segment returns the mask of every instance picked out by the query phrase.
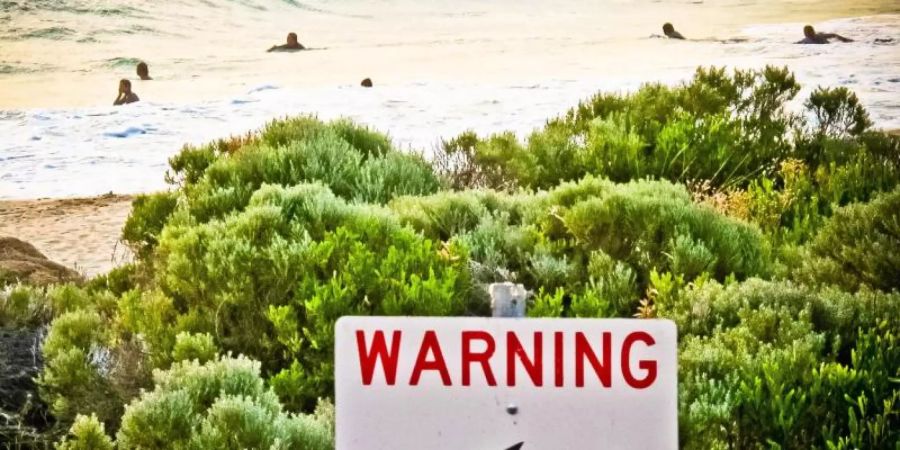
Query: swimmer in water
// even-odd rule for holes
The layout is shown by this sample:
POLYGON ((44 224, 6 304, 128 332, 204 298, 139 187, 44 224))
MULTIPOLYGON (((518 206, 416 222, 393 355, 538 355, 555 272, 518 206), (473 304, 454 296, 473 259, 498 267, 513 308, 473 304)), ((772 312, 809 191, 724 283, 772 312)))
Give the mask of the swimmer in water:
POLYGON ((141 80, 153 80, 149 75, 149 70, 148 65, 144 62, 139 62, 136 67, 137 74, 141 80))
POLYGON ((138 97, 131 89, 131 82, 126 79, 121 79, 119 86, 119 92, 117 97, 114 103, 114 107, 115 106, 137 102, 140 101, 138 97))
POLYGON ((287 35, 286 44, 282 45, 277 45, 270 48, 267 52, 282 51, 292 51, 303 50, 306 48, 298 42, 298 38, 296 33, 291 32, 287 35))
POLYGON ((811 25, 806 25, 803 30, 805 38, 802 40, 795 43, 800 44, 828 44, 830 39, 836 39, 842 42, 853 42, 853 40, 833 33, 817 33, 811 25))
POLYGON ((664 35, 671 39, 679 39, 684 40, 685 38, 683 35, 676 31, 675 32, 674 26, 670 23, 665 23, 663 26, 663 31, 664 35))
POLYGON ((366 78, 361 81, 361 86, 364 87, 369 88, 373 87, 373 83, 371 79, 370 78, 366 78))

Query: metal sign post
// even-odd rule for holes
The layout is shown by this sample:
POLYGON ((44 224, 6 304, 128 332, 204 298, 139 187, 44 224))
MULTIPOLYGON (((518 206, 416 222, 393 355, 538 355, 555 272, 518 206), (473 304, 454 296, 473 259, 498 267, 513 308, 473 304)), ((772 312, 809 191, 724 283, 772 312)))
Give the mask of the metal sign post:
POLYGON ((514 284, 510 282, 494 283, 488 286, 488 290, 491 300, 492 313, 493 317, 524 317, 525 314, 528 292, 522 284, 514 284))

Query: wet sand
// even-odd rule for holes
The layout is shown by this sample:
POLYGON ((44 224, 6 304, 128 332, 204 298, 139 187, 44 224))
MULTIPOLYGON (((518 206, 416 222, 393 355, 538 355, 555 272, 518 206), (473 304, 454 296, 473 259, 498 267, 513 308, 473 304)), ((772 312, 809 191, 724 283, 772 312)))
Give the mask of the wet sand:
POLYGON ((50 259, 89 276, 100 274, 131 260, 131 253, 119 240, 121 229, 131 209, 132 196, 114 195, 106 195, 97 197, 81 198, 25 200, 0 200, 0 236, 11 236, 29 242, 50 259))

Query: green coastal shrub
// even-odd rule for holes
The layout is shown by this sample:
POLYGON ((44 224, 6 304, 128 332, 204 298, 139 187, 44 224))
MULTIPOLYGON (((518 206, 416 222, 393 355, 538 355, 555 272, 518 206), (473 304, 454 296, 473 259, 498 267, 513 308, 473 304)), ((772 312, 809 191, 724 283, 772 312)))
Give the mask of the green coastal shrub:
MULTIPOLYGON (((550 295, 563 287, 568 305, 578 306, 572 296, 599 296, 611 305, 604 313, 630 316, 647 285, 650 272, 655 269, 674 272, 690 280, 705 274, 722 281, 731 276, 741 279, 769 274, 768 247, 759 231, 753 227, 695 203, 683 187, 666 182, 646 181, 618 184, 590 176, 579 181, 564 183, 552 190, 512 195, 483 190, 444 192, 429 196, 397 198, 388 205, 401 221, 428 237, 457 244, 466 249, 473 279, 483 283, 514 280, 550 295), (599 255, 609 259, 609 264, 597 264, 599 255)), ((567 308, 564 314, 580 314, 567 308)))
POLYGON ((93 415, 109 429, 116 430, 125 403, 149 383, 150 365, 143 336, 135 336, 120 327, 120 300, 107 290, 93 292, 70 285, 48 288, 45 301, 54 317, 42 344, 43 370, 37 381, 41 400, 47 404, 57 423, 67 428, 78 415, 93 415))
POLYGON ((571 315, 575 317, 595 318, 600 317, 627 317, 632 314, 635 302, 638 298, 637 291, 637 279, 634 270, 627 264, 616 260, 601 250, 597 250, 590 253, 587 269, 588 279, 585 291, 580 295, 575 295, 571 300, 571 315))
POLYGON ((836 211, 834 215, 816 236, 810 246, 811 259, 804 262, 798 273, 813 283, 837 285, 849 290, 856 290, 864 286, 885 291, 900 290, 900 188, 875 198, 871 203, 849 205, 836 211))
POLYGON ((45 364, 39 383, 41 397, 47 402, 53 415, 64 422, 71 422, 79 414, 95 414, 103 422, 115 422, 121 414, 122 400, 116 393, 106 374, 111 370, 110 335, 103 318, 95 312, 79 310, 62 314, 52 322, 51 327, 42 347, 45 364))
POLYGON ((421 195, 435 192, 441 187, 438 179, 424 160, 395 152, 392 152, 363 165, 358 173, 353 190, 353 200, 363 202, 383 204, 396 197, 403 195, 421 195))
POLYGON ((464 140, 451 140, 456 146, 444 146, 447 151, 457 151, 461 142, 472 151, 471 162, 477 166, 479 174, 504 174, 500 177, 485 176, 481 179, 497 189, 512 186, 547 188, 591 174, 622 182, 648 177, 662 178, 673 181, 710 180, 717 186, 744 186, 749 180, 773 170, 791 152, 790 135, 799 117, 787 112, 786 106, 801 89, 792 75, 787 69, 768 67, 757 71, 736 70, 730 76, 723 68, 698 69, 693 79, 679 86, 671 87, 658 84, 647 84, 633 94, 617 95, 602 93, 578 105, 562 117, 549 121, 544 129, 534 132, 521 144, 512 133, 501 133, 483 140, 469 136, 464 140))
POLYGON ((793 246, 805 244, 814 236, 838 207, 855 202, 867 202, 881 193, 895 189, 900 178, 900 165, 895 160, 900 154, 900 139, 881 133, 868 133, 858 139, 874 143, 868 146, 854 140, 826 138, 818 139, 807 149, 798 144, 798 151, 824 152, 814 157, 808 157, 806 161, 792 158, 782 161, 772 177, 763 176, 750 182, 745 189, 715 190, 707 182, 688 185, 695 200, 708 204, 723 213, 757 224, 776 246, 793 246), (808 160, 815 159, 816 169, 811 171, 808 160))
POLYGON ((94 294, 100 294, 106 292, 114 297, 118 297, 130 290, 134 289, 139 285, 148 283, 148 274, 136 263, 129 263, 115 267, 106 273, 100 274, 91 279, 84 285, 84 289, 88 292, 94 294))
POLYGON ((686 198, 679 199, 673 196, 653 195, 654 183, 635 183, 619 187, 615 193, 575 204, 561 215, 564 225, 578 244, 589 249, 600 249, 614 258, 640 268, 644 277, 652 268, 671 269, 687 276, 695 276, 707 271, 720 280, 731 274, 741 278, 766 273, 766 254, 759 231, 738 221, 723 217, 710 209, 699 207, 686 198))
POLYGON ((94 414, 89 416, 79 415, 76 419, 70 430, 70 436, 56 446, 57 450, 112 450, 115 448, 111 440, 106 433, 103 423, 98 420, 94 414))
POLYGON ((387 136, 347 120, 338 120, 326 123, 312 116, 301 116, 274 120, 266 124, 261 130, 240 136, 233 136, 227 139, 220 139, 199 147, 187 145, 182 151, 168 160, 171 169, 167 176, 168 181, 172 184, 184 186, 198 183, 208 168, 217 161, 261 145, 277 147, 292 143, 313 140, 326 133, 332 133, 366 156, 381 156, 391 151, 392 145, 387 136))
POLYGON ((22 284, 16 284, 0 288, 0 327, 18 328, 23 327, 36 327, 48 324, 56 317, 64 313, 84 309, 91 309, 106 314, 111 314, 115 308, 115 296, 108 292, 99 290, 92 292, 87 289, 71 284, 67 284, 39 287, 22 284))
POLYGON ((218 141, 201 148, 188 147, 170 160, 170 181, 181 186, 177 191, 138 196, 123 231, 123 238, 140 257, 148 256, 155 247, 164 226, 171 221, 186 222, 206 222, 244 209, 255 191, 266 184, 290 186, 311 182, 321 182, 339 197, 382 204, 395 196, 434 193, 441 187, 440 179, 421 157, 395 150, 386 136, 344 120, 326 123, 310 117, 272 121, 257 134, 218 141))
POLYGON ((170 361, 170 356, 176 341, 176 336, 180 330, 179 324, 175 321, 177 314, 172 299, 159 290, 132 290, 122 295, 118 301, 118 308, 116 316, 118 328, 122 333, 139 338, 139 345, 141 353, 150 361, 153 367, 165 367, 170 361))
POLYGON ((213 336, 207 333, 199 334, 193 334, 182 332, 177 335, 172 354, 172 361, 177 362, 188 360, 196 360, 202 364, 208 361, 215 359, 218 354, 218 350, 215 344, 213 336))
POLYGON ((47 291, 47 297, 53 312, 57 316, 63 313, 81 310, 93 310, 100 314, 108 317, 114 314, 116 307, 116 299, 114 295, 107 291, 98 291, 92 292, 84 288, 69 284, 64 284, 51 287, 47 291))
POLYGON ((333 363, 333 324, 341 315, 460 315, 477 306, 469 305, 469 282, 464 260, 442 253, 437 245, 404 227, 381 207, 349 203, 333 194, 326 186, 305 184, 288 188, 266 186, 256 192, 243 212, 206 223, 187 226, 173 225, 165 228, 157 252, 156 262, 161 291, 157 294, 164 305, 152 308, 159 316, 142 312, 151 305, 145 300, 135 303, 136 313, 124 315, 126 324, 155 348, 150 354, 170 355, 178 332, 210 333, 219 349, 259 357, 267 374, 302 371, 305 386, 278 387, 278 393, 288 397, 287 404, 293 409, 311 406, 317 397, 330 395, 333 363))
POLYGON ((893 190, 900 182, 900 137, 871 129, 872 123, 855 94, 845 88, 817 88, 805 102, 802 114, 793 113, 789 106, 801 88, 788 69, 769 67, 759 70, 698 69, 693 79, 675 86, 648 84, 629 94, 599 93, 520 141, 511 131, 481 138, 470 131, 444 142, 436 156, 438 170, 450 178, 456 187, 486 187, 513 192, 517 188, 546 189, 591 175, 622 183, 646 178, 666 180, 704 189, 691 193, 706 198, 728 213, 759 225, 776 246, 802 244, 812 237, 837 206, 869 200, 880 192, 893 190))
POLYGON ((507 186, 508 178, 502 172, 487 170, 492 166, 478 162, 476 158, 483 157, 483 153, 477 150, 476 146, 483 145, 476 134, 471 131, 466 131, 461 134, 448 140, 442 140, 439 151, 433 153, 431 162, 436 172, 440 174, 450 188, 457 190, 462 190, 468 188, 478 188, 507 186))
MULTIPOLYGON (((356 123, 348 119, 338 119, 329 123, 329 126, 336 131, 338 135, 352 146, 361 152, 366 158, 374 158, 387 155, 393 153, 397 154, 390 139, 387 135, 356 123)), ((263 132, 264 136, 269 133, 263 132)))
MULTIPOLYGON (((315 414, 301 415, 286 413, 271 390, 267 389, 260 375, 259 363, 242 357, 234 358, 214 359, 204 364, 188 361, 177 363, 169 370, 154 372, 155 388, 129 404, 122 419, 122 425, 117 434, 115 446, 122 449, 243 449, 247 448, 324 450, 334 448, 334 419, 333 406, 324 400, 319 403, 315 414)), ((97 417, 79 415, 72 428, 71 435, 57 447, 68 450, 115 448, 97 417)))
POLYGON ((298 448, 321 449, 334 448, 333 423, 326 411, 330 406, 322 403, 316 416, 304 416, 285 413, 273 392, 267 389, 260 375, 260 364, 244 357, 218 359, 201 365, 197 361, 176 363, 169 371, 158 371, 154 374, 155 388, 127 406, 121 427, 116 436, 117 443, 121 448, 174 449, 234 448, 298 448))
POLYGON ((0 288, 0 327, 16 328, 27 327, 36 327, 50 322, 53 314, 52 308, 43 288, 30 286, 22 284, 15 284, 0 288))
POLYGON ((501 213, 497 215, 487 215, 483 217, 478 225, 453 237, 453 241, 466 249, 469 259, 470 270, 474 279, 484 283, 506 281, 518 279, 518 271, 527 269, 531 257, 531 250, 535 248, 540 238, 538 231, 533 228, 514 224, 508 213, 501 213))
POLYGON ((177 192, 168 191, 151 194, 144 194, 136 196, 132 203, 132 212, 126 220, 122 230, 122 240, 128 243, 133 251, 140 257, 147 256, 157 243, 160 232, 177 205, 177 192))
POLYGON ((391 209, 397 212, 403 223, 408 224, 429 238, 437 240, 447 240, 456 235, 474 229, 484 217, 488 214, 488 210, 476 193, 442 192, 431 196, 423 197, 402 197, 395 200, 390 204, 391 209))
MULTIPOLYGON (((48 443, 57 440, 80 414, 93 415, 92 420, 100 420, 108 429, 117 427, 124 403, 146 385, 149 371, 133 339, 119 335, 115 329, 116 297, 109 291, 66 284, 46 287, 10 286, 0 291, 0 328, 4 337, 2 345, 11 345, 9 354, 6 348, 0 349, 0 391, 3 395, 0 430, 0 442, 7 438, 15 448, 49 448, 48 443), (28 349, 17 347, 16 336, 32 336, 40 354, 21 354, 28 349), (24 357, 30 362, 22 367, 16 365, 24 357), (24 377, 34 374, 33 384, 24 377)), ((69 448, 91 448, 100 441, 95 441, 91 423, 75 423, 72 431, 83 444, 72 444, 69 448)))
POLYGON ((581 167, 574 165, 585 173, 593 173, 595 169, 600 169, 612 180, 628 180, 632 178, 641 178, 649 174, 650 170, 642 165, 640 161, 647 145, 640 134, 629 126, 624 116, 620 112, 605 118, 599 118, 590 122, 585 132, 585 147, 583 152, 573 156, 580 159, 581 167))
POLYGON ((358 198, 369 201, 385 201, 394 195, 431 193, 439 187, 437 178, 429 167, 418 157, 384 149, 382 144, 372 144, 369 139, 353 133, 351 141, 346 140, 348 125, 343 122, 328 124, 303 122, 301 135, 294 139, 272 135, 274 128, 285 134, 298 122, 289 120, 272 124, 261 133, 262 144, 246 146, 236 153, 218 158, 206 168, 198 182, 186 187, 191 213, 202 221, 228 212, 243 209, 253 192, 264 184, 275 184, 285 186, 317 181, 326 185, 338 196, 349 199, 358 198), (353 143, 362 144, 363 148, 354 147, 353 143))
POLYGON ((900 313, 900 295, 874 292, 846 293, 834 290, 821 291, 785 282, 778 283, 751 280, 726 286, 712 282, 685 289, 661 289, 665 294, 656 298, 659 316, 674 319, 679 329, 679 385, 681 442, 683 448, 751 448, 771 441, 785 448, 822 448, 847 438, 862 443, 858 448, 890 448, 900 437, 900 419, 891 405, 900 393, 900 349, 896 347, 900 325, 895 319, 900 313))
POLYGON ((622 262, 617 262, 607 255, 599 251, 591 254, 588 270, 590 277, 582 288, 570 288, 568 292, 565 287, 558 287, 552 291, 544 288, 540 289, 528 310, 529 317, 563 317, 588 318, 627 317, 631 315, 637 297, 635 276, 632 270, 622 262))
POLYGON ((811 111, 814 117, 814 126, 820 135, 840 136, 861 134, 873 125, 868 114, 857 98, 856 94, 845 87, 831 88, 819 88, 811 93, 805 104, 806 108, 811 111))
POLYGON ((434 163, 395 150, 387 136, 345 120, 323 122, 309 116, 274 121, 258 132, 185 149, 170 160, 172 191, 137 198, 122 237, 138 256, 135 264, 88 282, 84 288, 68 285, 40 291, 18 286, 0 293, 0 324, 38 324, 55 318, 43 348, 46 364, 40 391, 64 426, 77 421, 64 445, 106 447, 114 433, 117 448, 333 448, 334 410, 325 398, 333 398, 334 324, 343 315, 488 316, 487 282, 518 281, 534 292, 527 311, 533 317, 660 317, 674 319, 679 329, 679 435, 682 448, 891 448, 898 441, 900 298, 896 292, 897 218, 900 175, 900 139, 870 129, 865 111, 849 90, 821 89, 812 93, 804 116, 787 111, 800 88, 788 70, 768 68, 756 71, 699 70, 693 79, 678 86, 648 85, 629 95, 599 94, 521 140, 507 131, 482 139, 470 132, 445 142, 434 163))

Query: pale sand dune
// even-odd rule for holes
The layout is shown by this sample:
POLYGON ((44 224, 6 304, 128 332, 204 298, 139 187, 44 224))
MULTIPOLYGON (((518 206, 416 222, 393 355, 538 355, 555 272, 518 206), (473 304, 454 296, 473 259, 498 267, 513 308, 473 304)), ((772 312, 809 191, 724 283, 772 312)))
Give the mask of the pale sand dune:
POLYGON ((131 255, 127 248, 118 242, 123 225, 131 207, 131 196, 106 195, 97 197, 85 198, 28 200, 0 200, 0 236, 12 236, 31 243, 51 260, 72 268, 89 276, 103 273, 118 265, 131 260, 131 255))

